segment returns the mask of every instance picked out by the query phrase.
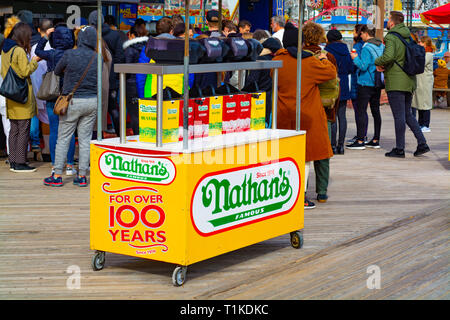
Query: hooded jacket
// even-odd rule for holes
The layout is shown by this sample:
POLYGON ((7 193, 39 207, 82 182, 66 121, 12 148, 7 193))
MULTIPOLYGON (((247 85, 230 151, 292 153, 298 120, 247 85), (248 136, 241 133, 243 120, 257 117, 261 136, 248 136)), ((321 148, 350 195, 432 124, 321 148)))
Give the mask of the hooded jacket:
POLYGON ((384 73, 385 79, 385 87, 386 92, 393 91, 400 91, 412 93, 416 87, 416 81, 415 76, 408 76, 395 62, 402 66, 404 65, 405 61, 406 48, 402 41, 397 36, 391 33, 395 32, 399 33, 408 43, 410 40, 410 30, 402 22, 392 27, 384 38, 385 46, 384 54, 375 60, 375 66, 383 66, 385 69, 384 73))
POLYGON ((375 70, 376 72, 375 59, 383 54, 384 46, 380 40, 375 38, 370 38, 364 45, 361 51, 361 54, 356 57, 353 61, 357 68, 357 81, 358 85, 364 86, 375 87, 375 70))
POLYGON ((51 33, 49 39, 45 36, 40 39, 35 50, 35 54, 47 62, 47 72, 50 72, 54 70, 57 64, 62 57, 65 51, 74 47, 74 39, 73 32, 65 26, 59 26, 55 28, 54 33, 51 33), (48 40, 53 49, 49 50, 44 50, 48 40))
POLYGON ((30 119, 36 115, 36 102, 34 97, 30 75, 37 69, 38 65, 36 61, 34 60, 29 61, 25 50, 17 45, 16 41, 8 38, 4 40, 3 47, 1 51, 1 76, 3 80, 11 66, 18 76, 22 78, 26 78, 28 83, 28 99, 26 103, 22 104, 6 98, 7 119, 21 120, 30 119))
MULTIPOLYGON (((97 33, 95 28, 91 27, 84 27, 78 34, 77 48, 65 51, 62 57, 55 67, 55 74, 59 76, 64 76, 64 83, 62 91, 63 96, 70 93, 82 75, 89 63, 92 57, 97 55, 95 51, 97 43, 97 33)), ((96 58, 95 58, 89 69, 87 74, 74 95, 74 97, 90 97, 97 96, 97 67, 96 58)))
POLYGON ((354 65, 350 55, 350 53, 346 44, 337 40, 336 42, 332 42, 326 45, 325 50, 331 53, 335 57, 337 64, 338 76, 340 80, 340 100, 347 100, 351 99, 351 90, 349 80, 349 76, 354 70, 354 65))

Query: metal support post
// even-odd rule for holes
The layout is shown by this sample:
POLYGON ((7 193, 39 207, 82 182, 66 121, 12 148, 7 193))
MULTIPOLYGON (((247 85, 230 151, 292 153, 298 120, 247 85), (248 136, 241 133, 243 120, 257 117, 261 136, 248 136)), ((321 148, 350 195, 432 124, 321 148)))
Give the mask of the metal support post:
POLYGON ((102 134, 103 130, 102 125, 102 62, 102 36, 101 15, 102 13, 101 0, 98 0, 97 3, 97 52, 98 50, 97 57, 97 140, 100 141, 102 140, 102 134))
POLYGON ((298 31, 297 66, 297 77, 296 100, 296 131, 300 131, 301 111, 301 73, 302 51, 302 35, 303 13, 303 1, 299 0, 299 18, 298 31))
POLYGON ((273 130, 277 129, 277 110, 278 90, 278 70, 276 67, 274 70, 273 68, 272 79, 272 128, 273 130))
POLYGON ((119 75, 120 93, 120 143, 125 145, 126 141, 126 74, 121 72, 119 75))
POLYGON ((157 102, 156 115, 157 119, 156 134, 156 146, 158 147, 162 147, 163 120, 163 75, 159 74, 157 76, 157 102))

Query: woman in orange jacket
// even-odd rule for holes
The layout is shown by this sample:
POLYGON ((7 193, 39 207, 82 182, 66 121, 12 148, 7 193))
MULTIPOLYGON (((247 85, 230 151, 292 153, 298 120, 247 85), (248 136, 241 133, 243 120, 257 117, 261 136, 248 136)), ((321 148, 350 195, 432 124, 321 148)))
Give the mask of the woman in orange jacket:
MULTIPOLYGON (((307 186, 308 171, 311 161, 327 159, 331 158, 333 154, 328 133, 327 118, 321 99, 318 85, 322 83, 335 78, 337 73, 335 66, 327 59, 326 54, 321 54, 318 58, 307 52, 303 51, 302 56, 301 93, 301 121, 300 126, 301 130, 307 131, 306 138, 306 154, 305 191, 307 186)), ((296 130, 296 95, 297 59, 298 29, 289 23, 285 26, 285 33, 283 39, 284 49, 278 50, 273 60, 279 60, 283 61, 283 66, 279 71, 278 94, 278 105, 277 128, 296 130)), ((305 209, 314 208, 315 204, 305 198, 305 209)))

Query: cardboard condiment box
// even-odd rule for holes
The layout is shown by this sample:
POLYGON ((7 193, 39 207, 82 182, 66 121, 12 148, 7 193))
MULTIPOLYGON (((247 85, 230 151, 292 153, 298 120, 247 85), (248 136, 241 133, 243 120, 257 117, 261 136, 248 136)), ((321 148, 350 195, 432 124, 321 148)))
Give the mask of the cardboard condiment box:
MULTIPOLYGON (((189 109, 188 116, 188 135, 189 139, 193 139, 194 135, 194 110, 191 100, 189 103, 188 111, 189 109)), ((183 110, 184 102, 182 99, 180 102, 180 110, 179 115, 180 113, 179 122, 179 141, 183 141, 183 110)))
POLYGON ((223 104, 223 97, 221 96, 211 96, 213 97, 209 97, 209 136, 215 136, 220 135, 222 134, 222 130, 223 104))
POLYGON ((266 92, 257 92, 259 93, 255 93, 251 94, 251 130, 256 130, 265 129, 266 105, 266 92))
MULTIPOLYGON (((156 116, 156 107, 157 103, 156 100, 148 99, 139 99, 139 140, 142 142, 156 143, 156 125, 157 121, 156 116)), ((179 133, 179 110, 180 100, 171 100, 169 101, 163 101, 163 119, 162 142, 164 143, 177 142, 179 133)))
POLYGON ((239 109, 238 116, 237 131, 240 132, 248 131, 250 130, 251 120, 251 94, 239 94, 239 109))
POLYGON ((222 134, 232 133, 237 130, 238 115, 239 107, 239 95, 237 94, 235 95, 226 95, 222 96, 223 100, 222 129, 222 134))
POLYGON ((192 102, 194 110, 194 138, 203 138, 208 137, 209 129, 209 98, 192 98, 192 102))

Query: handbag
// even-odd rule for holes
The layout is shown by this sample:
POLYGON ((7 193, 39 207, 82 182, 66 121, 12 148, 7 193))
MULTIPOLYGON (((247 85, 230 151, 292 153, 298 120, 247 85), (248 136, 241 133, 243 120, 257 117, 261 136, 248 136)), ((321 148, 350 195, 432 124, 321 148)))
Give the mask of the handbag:
POLYGON ((39 89, 36 96, 38 99, 50 101, 56 99, 60 94, 60 80, 59 76, 55 75, 54 71, 50 71, 52 72, 48 72, 43 76, 43 80, 39 89))
POLYGON ((89 69, 96 55, 97 54, 94 54, 84 72, 79 80, 76 84, 71 92, 67 95, 60 95, 56 100, 54 108, 53 113, 59 116, 65 115, 67 112, 69 105, 70 104, 74 94, 86 76, 89 69))
POLYGON ((16 46, 11 54, 10 59, 10 64, 9 68, 0 88, 0 94, 9 99, 16 102, 21 104, 25 104, 28 100, 28 83, 26 78, 19 77, 12 67, 11 63, 14 52, 14 50, 18 47, 16 46))

